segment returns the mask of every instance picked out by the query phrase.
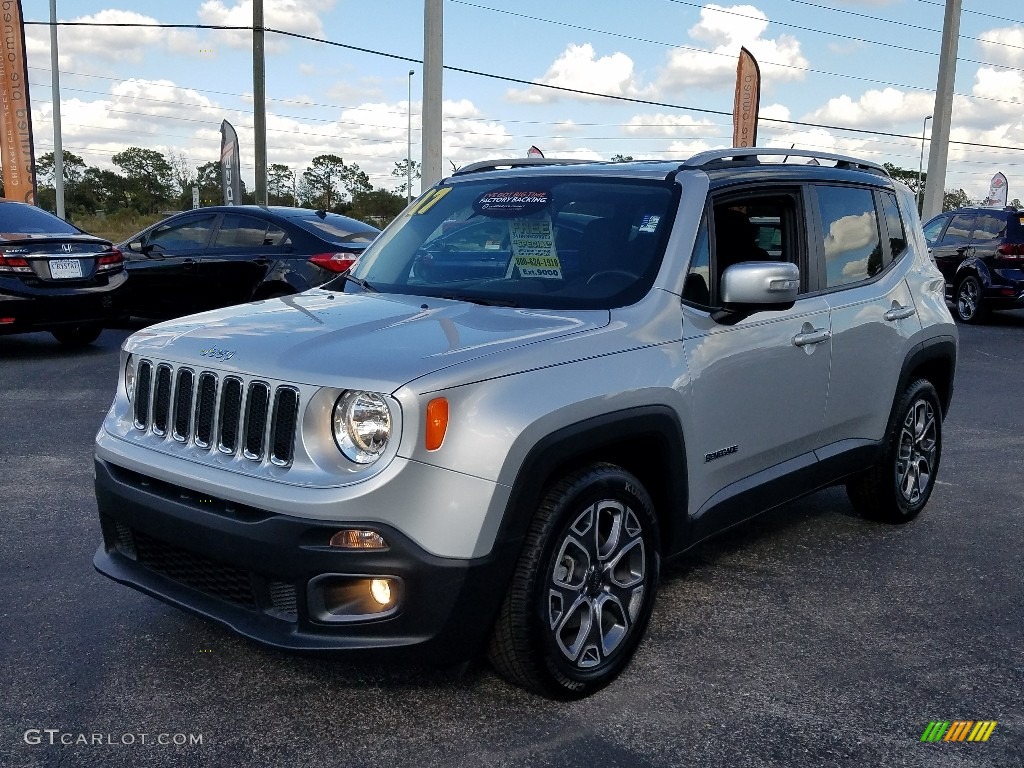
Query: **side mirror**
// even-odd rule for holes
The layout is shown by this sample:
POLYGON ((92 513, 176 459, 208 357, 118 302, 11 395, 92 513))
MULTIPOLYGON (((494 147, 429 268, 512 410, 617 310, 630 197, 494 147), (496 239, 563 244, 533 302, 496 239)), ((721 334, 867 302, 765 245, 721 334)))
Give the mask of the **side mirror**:
POLYGON ((759 261, 741 263, 728 267, 722 275, 720 290, 722 309, 714 313, 714 319, 724 324, 731 324, 758 311, 790 309, 796 301, 800 285, 800 273, 797 265, 787 262, 767 262, 759 261))

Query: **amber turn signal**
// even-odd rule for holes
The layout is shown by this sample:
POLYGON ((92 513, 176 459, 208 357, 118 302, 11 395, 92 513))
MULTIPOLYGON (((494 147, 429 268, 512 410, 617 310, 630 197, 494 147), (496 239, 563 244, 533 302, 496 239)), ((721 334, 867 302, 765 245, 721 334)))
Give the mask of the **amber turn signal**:
POLYGON ((445 435, 448 422, 449 410, 447 398, 435 398, 428 403, 426 411, 426 431, 425 446, 428 451, 437 450, 442 445, 445 435))

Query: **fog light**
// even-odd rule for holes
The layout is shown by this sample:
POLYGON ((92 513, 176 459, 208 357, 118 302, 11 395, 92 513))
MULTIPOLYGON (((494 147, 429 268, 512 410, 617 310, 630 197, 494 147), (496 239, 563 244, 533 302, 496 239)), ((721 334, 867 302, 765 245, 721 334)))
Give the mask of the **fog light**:
POLYGON ((401 578, 393 576, 330 574, 323 574, 312 579, 307 586, 307 603, 310 615, 316 621, 328 623, 368 621, 391 616, 399 611, 404 598, 404 585, 401 578))
POLYGON ((368 550, 381 549, 387 549, 388 545, 381 535, 374 531, 351 529, 345 529, 334 534, 330 540, 330 546, 339 548, 368 550))
POLYGON ((373 579, 370 583, 370 592, 374 600, 382 606, 387 606, 391 603, 392 595, 390 581, 386 579, 373 579))

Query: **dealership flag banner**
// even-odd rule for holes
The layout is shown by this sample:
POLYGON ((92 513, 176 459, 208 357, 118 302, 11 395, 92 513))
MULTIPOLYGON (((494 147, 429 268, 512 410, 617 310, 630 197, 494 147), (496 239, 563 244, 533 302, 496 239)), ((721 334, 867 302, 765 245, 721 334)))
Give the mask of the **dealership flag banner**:
POLYGON ((985 207, 1002 208, 1007 206, 1008 194, 1008 184, 1005 175, 1001 173, 996 173, 991 180, 989 193, 983 204, 985 207))
POLYGON ((752 147, 756 145, 756 140, 760 92, 760 75, 758 63, 751 53, 745 48, 741 48, 737 70, 733 117, 734 128, 733 139, 733 147, 752 147))
POLYGON ((544 158, 544 154, 539 148, 534 145, 530 147, 527 153, 527 157, 544 158))
POLYGON ((240 160, 238 138, 234 128, 225 119, 220 127, 222 137, 221 150, 222 187, 224 205, 234 205, 241 204, 240 160))
POLYGON ((0 77, 2 81, 0 88, 0 118, 2 122, 0 126, 0 153, 5 197, 32 204, 36 203, 35 165, 23 20, 20 0, 2 0, 2 18, 3 54, 0 58, 0 77))

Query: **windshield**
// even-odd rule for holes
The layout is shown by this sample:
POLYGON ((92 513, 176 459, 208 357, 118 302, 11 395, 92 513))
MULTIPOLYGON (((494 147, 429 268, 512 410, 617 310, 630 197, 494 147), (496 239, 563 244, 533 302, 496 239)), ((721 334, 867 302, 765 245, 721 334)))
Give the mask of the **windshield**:
MULTIPOLYGON (((443 183, 426 192, 368 248, 351 273, 379 291, 533 308, 611 308, 636 302, 648 291, 658 270, 676 204, 675 188, 667 182, 530 176, 513 179, 443 183)), ((361 290, 350 280, 344 290, 361 290)))

